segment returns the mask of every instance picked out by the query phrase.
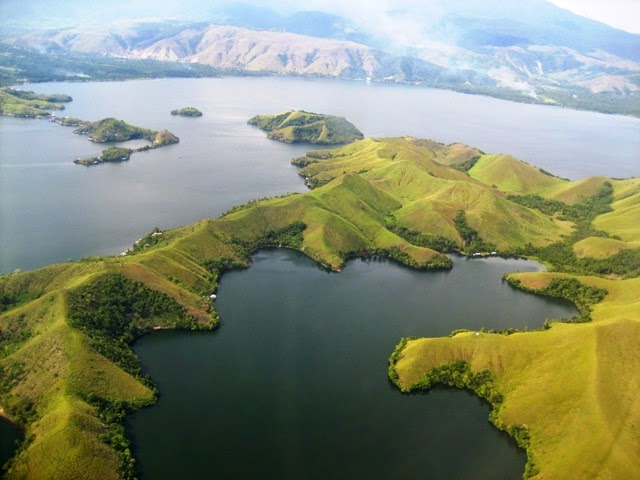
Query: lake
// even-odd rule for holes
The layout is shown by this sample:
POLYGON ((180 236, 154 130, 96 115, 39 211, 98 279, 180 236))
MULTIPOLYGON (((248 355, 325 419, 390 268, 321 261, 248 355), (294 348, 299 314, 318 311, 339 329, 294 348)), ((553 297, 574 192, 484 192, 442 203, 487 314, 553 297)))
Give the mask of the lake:
POLYGON ((274 113, 293 108, 345 116, 369 136, 411 135, 446 142, 463 142, 491 153, 507 153, 564 177, 578 178, 598 174, 617 177, 640 176, 640 119, 508 102, 491 98, 416 87, 327 80, 266 77, 262 78, 174 79, 94 83, 49 83, 22 86, 43 93, 63 92, 75 98, 62 114, 92 121, 113 116, 142 127, 170 130, 181 138, 180 144, 134 155, 129 162, 85 167, 72 164, 74 158, 95 155, 105 148, 73 133, 73 129, 41 120, 0 117, 0 273, 32 268, 89 255, 118 254, 154 227, 167 228, 191 223, 202 218, 215 217, 234 205, 259 197, 306 190, 290 160, 309 150, 310 146, 288 145, 266 139, 266 134, 245 122, 256 113, 274 113), (171 109, 192 105, 204 113, 199 119, 170 116, 171 109))
POLYGON ((327 273, 303 255, 286 249, 258 252, 250 269, 224 274, 216 301, 222 324, 220 330, 211 334, 164 332, 143 337, 134 348, 162 394, 157 405, 134 414, 129 422, 142 479, 204 478, 377 479, 400 478, 459 479, 520 479, 527 459, 514 443, 488 423, 489 407, 469 393, 438 388, 426 395, 403 395, 387 381, 387 359, 402 336, 443 336, 458 328, 540 328, 545 318, 571 317, 577 311, 567 303, 521 293, 502 280, 503 272, 538 270, 538 263, 520 260, 454 258, 455 265, 452 271, 418 272, 385 260, 348 262, 341 273, 327 273))
MULTIPOLYGON (((214 476, 226 478, 387 478, 408 475, 436 478, 521 478, 525 455, 487 422, 488 407, 468 393, 437 388, 427 395, 402 395, 386 381, 386 360, 401 336, 442 336, 457 328, 539 328, 545 318, 573 315, 572 306, 518 292, 500 281, 503 272, 540 268, 533 262, 498 259, 456 259, 452 272, 416 272, 387 261, 351 261, 340 274, 326 273, 298 254, 281 250, 258 253, 251 268, 223 276, 218 305, 223 325, 212 334, 163 332, 142 338, 134 347, 162 393, 157 405, 132 416, 129 426, 143 479, 214 476)), ((105 148, 48 121, 0 117, 0 273, 93 255, 118 254, 155 226, 167 228, 218 215, 230 207, 254 198, 307 190, 290 161, 311 147, 270 142, 264 133, 245 123, 252 115, 296 108, 345 116, 370 137, 407 135, 470 144, 490 153, 507 153, 562 176, 576 179, 595 174, 623 177, 640 175, 640 120, 630 118, 516 103, 425 88, 312 79, 268 78, 168 79, 105 83, 61 83, 24 86, 37 92, 70 94, 74 99, 63 114, 91 121, 113 116, 142 127, 170 130, 181 138, 180 144, 134 155, 129 162, 85 167, 72 164, 73 158, 96 155, 105 148), (205 113, 201 118, 174 117, 169 110, 192 105, 205 113)))

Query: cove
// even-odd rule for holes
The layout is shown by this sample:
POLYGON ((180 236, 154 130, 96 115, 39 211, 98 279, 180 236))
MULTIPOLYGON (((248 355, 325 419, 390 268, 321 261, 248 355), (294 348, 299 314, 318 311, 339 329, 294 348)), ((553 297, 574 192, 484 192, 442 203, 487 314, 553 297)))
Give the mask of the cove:
POLYGON ((502 281, 503 272, 539 270, 541 265, 530 261, 497 258, 473 259, 455 257, 452 271, 418 272, 386 260, 350 260, 341 273, 327 273, 301 254, 287 250, 259 251, 249 269, 229 272, 222 277, 217 305, 222 321, 221 329, 213 333, 158 332, 141 339, 134 345, 145 372, 151 375, 161 394, 157 404, 132 415, 127 422, 141 479, 202 478, 389 479, 407 475, 433 479, 512 479, 521 477, 526 457, 509 438, 488 423, 489 407, 466 392, 442 389, 419 395, 402 395, 386 379, 387 359, 401 336, 442 336, 457 328, 540 328, 545 318, 567 317, 577 313, 571 304, 522 293, 502 281))
POLYGON ((24 431, 17 425, 0 416, 0 472, 2 467, 15 453, 16 447, 24 438, 24 431))

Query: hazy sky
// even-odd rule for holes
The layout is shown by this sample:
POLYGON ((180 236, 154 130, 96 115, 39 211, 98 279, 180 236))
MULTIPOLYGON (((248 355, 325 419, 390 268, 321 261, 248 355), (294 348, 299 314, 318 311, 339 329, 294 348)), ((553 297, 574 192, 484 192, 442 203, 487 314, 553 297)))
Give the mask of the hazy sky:
MULTIPOLYGON (((633 33, 640 33, 640 0, 547 0, 549 2, 578 14, 633 33)), ((430 4, 429 0, 358 0, 354 1, 340 0, 265 0, 264 4, 285 3, 299 8, 303 5, 320 10, 344 10, 352 12, 359 11, 386 11, 411 5, 419 5, 422 10, 430 4)), ((504 4, 512 8, 517 8, 519 2, 524 0, 504 0, 504 4)), ((258 0, 254 0, 254 3, 263 3, 258 0)), ((477 0, 467 0, 471 3, 477 0)))
MULTIPOLYGON (((458 5, 461 10, 468 10, 483 1, 479 0, 185 0, 178 2, 167 0, 93 0, 89 2, 83 0, 0 0, 0 18, 9 16, 13 13, 31 14, 36 17, 60 16, 64 18, 67 13, 82 15, 84 21, 97 20, 102 16, 94 14, 96 9, 118 15, 152 16, 164 13, 170 15, 175 15, 186 10, 205 11, 216 5, 235 2, 244 2, 266 6, 279 7, 285 12, 296 10, 312 10, 329 11, 346 14, 361 21, 369 18, 372 24, 368 27, 377 27, 375 18, 384 18, 389 11, 405 10, 419 14, 406 16, 406 22, 422 23, 424 19, 438 17, 438 3, 458 5)), ((621 29, 640 34, 640 0, 546 0, 563 8, 621 29)), ((514 11, 535 4, 537 0, 493 0, 493 4, 504 10, 514 11)), ((406 25, 409 30, 416 25, 406 25)), ((0 19, 0 30, 3 23, 0 19)))
POLYGON ((633 33, 640 33, 640 0, 548 0, 563 8, 570 10, 583 16, 597 20, 617 28, 623 29, 633 33))

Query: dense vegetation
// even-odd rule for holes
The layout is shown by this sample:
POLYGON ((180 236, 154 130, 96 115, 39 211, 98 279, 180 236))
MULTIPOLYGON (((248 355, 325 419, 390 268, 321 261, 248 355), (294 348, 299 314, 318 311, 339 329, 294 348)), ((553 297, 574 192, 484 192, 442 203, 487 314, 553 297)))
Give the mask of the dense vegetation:
POLYGON ((185 312, 184 308, 168 295, 149 288, 142 283, 130 280, 120 274, 108 274, 100 279, 69 294, 69 324, 81 330, 90 337, 92 347, 131 374, 140 377, 140 367, 137 358, 129 346, 132 341, 142 334, 150 331, 160 322, 172 328, 193 328, 197 325, 195 318, 185 312))
POLYGON ((179 109, 175 109, 171 111, 171 115, 175 115, 191 117, 197 117, 202 116, 202 112, 197 109, 193 107, 186 107, 179 109))
POLYGON ((596 286, 585 285, 577 279, 573 277, 564 278, 560 277, 551 279, 546 287, 537 289, 528 288, 517 278, 508 275, 504 277, 510 284, 524 290, 555 298, 563 298, 572 302, 577 306, 581 315, 571 320, 572 322, 584 322, 591 321, 591 314, 593 306, 603 301, 608 292, 604 289, 596 286))
POLYGON ((494 250, 495 246, 483 240, 479 235, 477 231, 468 224, 465 212, 462 210, 458 210, 454 218, 454 223, 457 230, 464 243, 463 244, 464 251, 469 252, 490 252, 494 250))
POLYGON ((113 146, 102 152, 100 156, 100 162, 111 162, 126 161, 130 158, 132 151, 131 149, 118 147, 113 146))
POLYGON ((65 54, 50 53, 44 54, 34 50, 12 47, 0 42, 0 86, 28 82, 79 81, 114 81, 141 78, 192 78, 215 77, 227 75, 249 76, 254 74, 240 70, 222 70, 206 65, 175 62, 165 62, 153 60, 135 60, 110 57, 94 54, 71 53, 65 54))
POLYGON ((304 143, 332 145, 349 143, 363 138, 363 134, 352 124, 343 118, 330 115, 319 114, 302 111, 290 111, 275 115, 258 115, 250 119, 248 123, 268 132, 268 138, 274 139, 289 143, 304 143))

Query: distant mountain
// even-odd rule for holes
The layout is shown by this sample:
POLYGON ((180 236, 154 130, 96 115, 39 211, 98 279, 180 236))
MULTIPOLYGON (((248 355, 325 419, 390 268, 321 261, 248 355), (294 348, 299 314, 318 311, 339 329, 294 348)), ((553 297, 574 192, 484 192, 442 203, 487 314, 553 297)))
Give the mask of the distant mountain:
POLYGON ((496 84, 488 77, 477 74, 471 70, 441 67, 417 58, 394 56, 355 42, 325 38, 313 37, 277 31, 255 30, 240 27, 228 26, 158 22, 145 22, 100 28, 84 27, 40 32, 6 40, 11 45, 30 48, 42 52, 59 53, 63 52, 94 53, 132 59, 152 59, 165 61, 198 63, 224 68, 231 68, 270 73, 330 76, 345 78, 372 78, 416 82, 427 78, 434 84, 448 82, 457 83, 472 80, 479 85, 496 84))
MULTIPOLYGON (((528 101, 555 104, 613 112, 638 114, 640 110, 640 36, 614 29, 557 7, 544 0, 509 2, 502 0, 435 0, 387 10, 362 7, 365 14, 348 18, 331 12, 299 11, 280 12, 268 7, 244 3, 216 4, 196 9, 197 0, 186 1, 183 18, 197 18, 202 21, 171 20, 136 21, 52 29, 4 35, 6 44, 47 53, 82 52, 133 59, 144 59, 205 64, 215 67, 284 74, 329 76, 345 78, 414 83, 528 101)), ((67 10, 70 2, 62 2, 67 10)))

